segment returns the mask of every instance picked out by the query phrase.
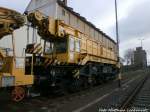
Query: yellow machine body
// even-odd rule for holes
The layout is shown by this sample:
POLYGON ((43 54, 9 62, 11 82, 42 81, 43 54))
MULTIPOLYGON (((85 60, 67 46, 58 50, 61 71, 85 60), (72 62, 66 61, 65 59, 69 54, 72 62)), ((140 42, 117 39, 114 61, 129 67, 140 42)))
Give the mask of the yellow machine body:
POLYGON ((47 18, 38 11, 35 12, 28 15, 28 19, 33 25, 38 27, 38 32, 41 37, 45 40, 49 40, 48 39, 55 41, 63 39, 65 40, 66 39, 67 52, 63 53, 55 53, 47 55, 48 54, 44 54, 44 56, 48 58, 55 57, 59 62, 72 63, 78 64, 79 63, 83 65, 90 61, 91 62, 98 62, 103 63, 116 65, 117 67, 117 53, 116 44, 114 43, 108 48, 105 47, 105 43, 104 43, 101 41, 97 41, 79 30, 70 26, 70 25, 65 24, 64 21, 60 20, 56 20, 50 17, 47 18), (69 48, 72 46, 74 48, 69 48))
MULTIPOLYGON (((9 56, 8 53, 8 48, 0 48, 0 87, 8 87, 21 86, 32 85, 33 83, 33 79, 34 79, 33 75, 29 74, 26 75, 25 72, 24 68, 17 68, 16 62, 15 47, 15 43, 13 39, 14 38, 12 35, 13 51, 13 56, 9 56)), ((20 28, 24 23, 24 17, 22 15, 15 11, 8 9, 0 7, 0 39, 4 38, 4 36, 11 34, 13 34, 13 31, 16 29, 20 28)))
POLYGON ((3 66, 1 66, 0 75, 0 87, 8 87, 17 86, 21 86, 32 85, 33 83, 33 76, 31 75, 25 75, 24 69, 22 68, 16 68, 15 58, 13 57, 6 57, 2 59, 0 59, 2 63, 3 60, 3 66))

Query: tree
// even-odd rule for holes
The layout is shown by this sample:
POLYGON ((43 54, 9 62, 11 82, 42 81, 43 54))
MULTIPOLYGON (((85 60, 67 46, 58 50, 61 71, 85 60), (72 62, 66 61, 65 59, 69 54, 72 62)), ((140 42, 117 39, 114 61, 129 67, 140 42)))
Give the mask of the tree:
POLYGON ((125 51, 124 58, 126 65, 132 65, 133 64, 134 54, 134 49, 128 49, 125 51))
POLYGON ((120 63, 123 65, 125 62, 124 58, 120 57, 120 63))

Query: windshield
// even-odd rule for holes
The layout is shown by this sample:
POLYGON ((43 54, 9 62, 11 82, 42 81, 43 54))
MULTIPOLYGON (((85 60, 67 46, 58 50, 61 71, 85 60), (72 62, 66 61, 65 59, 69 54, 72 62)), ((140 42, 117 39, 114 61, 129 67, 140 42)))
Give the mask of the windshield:
POLYGON ((58 41, 55 43, 56 52, 58 53, 62 53, 66 52, 67 48, 67 39, 63 39, 58 41))
POLYGON ((63 39, 58 40, 54 42, 47 42, 46 40, 45 45, 45 51, 44 49, 45 54, 51 54, 55 52, 58 53, 65 53, 67 50, 67 39, 63 38, 63 39))

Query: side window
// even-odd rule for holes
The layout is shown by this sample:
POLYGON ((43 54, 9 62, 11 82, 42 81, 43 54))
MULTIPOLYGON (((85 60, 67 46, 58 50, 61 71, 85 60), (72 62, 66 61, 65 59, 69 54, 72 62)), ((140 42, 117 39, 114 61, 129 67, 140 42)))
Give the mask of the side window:
POLYGON ((45 43, 45 52, 47 55, 50 49, 50 43, 46 42, 45 43))
POLYGON ((75 44, 76 48, 76 52, 80 52, 80 40, 76 40, 76 46, 75 44))
POLYGON ((49 42, 46 42, 45 40, 45 54, 51 54, 53 52, 53 48, 54 44, 49 42))
POLYGON ((70 51, 74 51, 75 49, 74 38, 70 38, 70 51))

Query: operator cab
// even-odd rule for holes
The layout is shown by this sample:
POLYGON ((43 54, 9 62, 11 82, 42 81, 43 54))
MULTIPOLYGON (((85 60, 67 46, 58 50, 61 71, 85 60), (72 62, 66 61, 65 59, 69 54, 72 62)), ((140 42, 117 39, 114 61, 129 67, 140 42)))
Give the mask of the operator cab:
POLYGON ((45 41, 44 44, 44 54, 46 55, 50 55, 54 53, 58 54, 61 53, 66 53, 68 48, 67 43, 68 45, 68 39, 66 38, 61 38, 59 39, 58 39, 54 41, 45 41))
POLYGON ((74 37, 70 35, 71 36, 63 37, 65 38, 56 39, 52 41, 45 41, 44 44, 44 54, 45 56, 49 56, 49 55, 53 57, 58 59, 59 61, 64 62, 70 63, 74 63, 78 61, 76 57, 78 57, 80 52, 80 39, 74 37))

